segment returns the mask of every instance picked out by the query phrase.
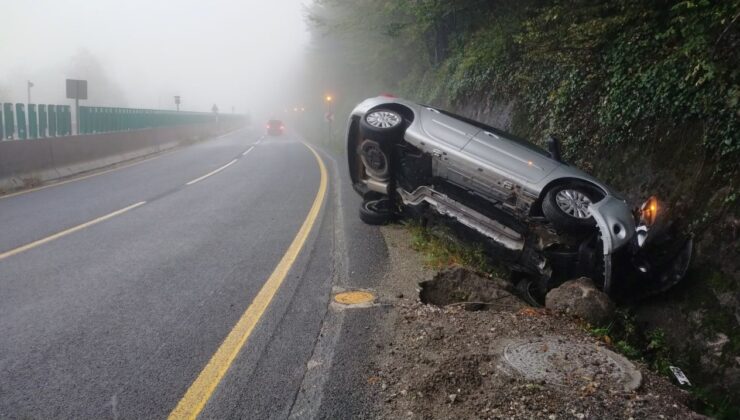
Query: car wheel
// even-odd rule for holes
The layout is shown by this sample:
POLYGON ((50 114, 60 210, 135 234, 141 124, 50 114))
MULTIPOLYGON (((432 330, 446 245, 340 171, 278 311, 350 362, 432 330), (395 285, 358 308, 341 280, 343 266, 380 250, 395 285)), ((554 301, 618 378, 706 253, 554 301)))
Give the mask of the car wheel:
POLYGON ((372 225, 383 225, 393 220, 395 216, 394 211, 393 213, 390 199, 386 198, 380 198, 382 199, 368 200, 363 202, 360 208, 359 215, 361 220, 367 224, 372 225))
POLYGON ((397 112, 389 109, 379 108, 368 112, 362 117, 360 125, 363 138, 381 142, 397 138, 403 133, 404 127, 404 122, 402 116, 397 112))
POLYGON ((525 302, 534 307, 542 307, 543 298, 541 298, 542 294, 538 289, 538 287, 535 281, 528 278, 523 278, 516 284, 515 288, 519 295, 525 302))
POLYGON ((589 205, 600 200, 604 196, 594 188, 582 183, 571 182, 558 185, 550 189, 546 194, 542 203, 542 211, 546 218, 558 229, 566 231, 581 231, 595 226, 595 221, 588 210, 589 205))

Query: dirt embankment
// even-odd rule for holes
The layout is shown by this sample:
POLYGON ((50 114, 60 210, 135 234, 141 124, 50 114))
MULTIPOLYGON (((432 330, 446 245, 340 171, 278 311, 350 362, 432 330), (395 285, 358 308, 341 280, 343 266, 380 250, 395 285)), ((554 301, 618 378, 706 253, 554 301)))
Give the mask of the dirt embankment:
POLYGON ((416 288, 417 282, 431 278, 430 270, 423 269, 422 257, 411 248, 410 235, 403 227, 387 226, 382 229, 389 249, 391 266, 379 292, 381 299, 392 302, 391 310, 375 337, 376 356, 367 379, 381 408, 379 415, 385 418, 653 418, 696 418, 701 417, 687 408, 688 394, 639 365, 634 365, 609 350, 607 345, 588 334, 582 325, 570 318, 527 306, 512 296, 502 283, 493 294, 484 295, 478 284, 472 292, 465 292, 460 285, 460 275, 449 292, 470 300, 488 299, 487 305, 448 304, 442 307, 420 303, 416 288))

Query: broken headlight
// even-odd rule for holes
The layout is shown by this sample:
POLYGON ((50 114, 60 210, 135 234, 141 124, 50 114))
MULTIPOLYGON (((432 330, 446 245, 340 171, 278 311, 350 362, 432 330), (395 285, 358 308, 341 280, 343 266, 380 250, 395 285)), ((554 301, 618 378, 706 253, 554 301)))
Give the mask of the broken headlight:
POLYGON ((663 229, 665 224, 665 219, 666 207, 654 196, 650 196, 640 207, 638 211, 638 225, 636 229, 636 233, 637 243, 640 248, 647 246, 654 237, 658 236, 663 229))

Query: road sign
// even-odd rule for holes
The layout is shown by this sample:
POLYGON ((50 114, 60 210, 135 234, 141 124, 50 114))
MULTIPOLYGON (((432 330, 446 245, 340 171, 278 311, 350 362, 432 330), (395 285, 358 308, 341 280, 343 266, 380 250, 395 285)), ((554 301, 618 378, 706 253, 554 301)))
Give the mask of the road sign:
POLYGON ((84 100, 88 99, 87 90, 87 80, 66 79, 66 94, 67 98, 75 100, 75 130, 78 135, 80 134, 79 100, 84 100))
POLYGON ((334 120, 334 113, 330 112, 326 112, 324 117, 327 122, 333 122, 334 120))
POLYGON ((70 99, 80 99, 84 100, 88 99, 87 90, 87 81, 85 80, 66 79, 66 97, 70 99))

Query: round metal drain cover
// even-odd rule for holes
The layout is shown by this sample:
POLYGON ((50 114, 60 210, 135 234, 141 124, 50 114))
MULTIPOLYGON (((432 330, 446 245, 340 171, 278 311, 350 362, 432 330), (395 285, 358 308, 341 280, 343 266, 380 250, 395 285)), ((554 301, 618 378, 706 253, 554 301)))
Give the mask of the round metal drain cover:
POLYGON ((587 385, 595 382, 602 386, 629 391, 636 389, 641 385, 642 376, 632 363, 625 358, 609 350, 594 344, 573 343, 571 339, 563 337, 538 337, 528 339, 514 340, 505 345, 502 359, 511 368, 529 380, 563 386, 587 385))
POLYGON ((351 291, 341 292, 334 295, 334 301, 340 304, 347 305, 359 305, 372 303, 376 297, 372 293, 365 291, 360 290, 358 291, 351 291))

